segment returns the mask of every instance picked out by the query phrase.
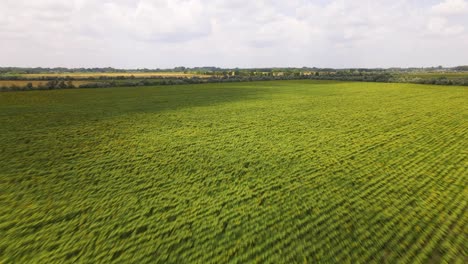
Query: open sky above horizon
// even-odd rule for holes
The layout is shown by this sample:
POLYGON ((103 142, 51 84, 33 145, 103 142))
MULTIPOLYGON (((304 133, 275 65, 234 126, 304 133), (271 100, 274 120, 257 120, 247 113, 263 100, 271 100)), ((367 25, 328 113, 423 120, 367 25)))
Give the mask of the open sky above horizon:
POLYGON ((262 67, 297 67, 308 66, 341 68, 354 67, 401 67, 454 66, 468 64, 468 0, 287 0, 152 0, 1 0, 0 5, 0 67, 14 66, 21 67, 73 67, 158 68, 171 68, 177 66, 262 67))

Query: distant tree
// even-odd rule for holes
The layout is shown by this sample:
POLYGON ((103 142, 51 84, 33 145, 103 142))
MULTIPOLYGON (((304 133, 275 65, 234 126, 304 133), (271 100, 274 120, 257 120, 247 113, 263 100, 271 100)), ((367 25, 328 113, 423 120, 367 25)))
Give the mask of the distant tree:
POLYGON ((62 80, 61 82, 60 80, 56 86, 56 88, 63 89, 67 88, 67 87, 66 83, 62 80))
POLYGON ((71 80, 68 80, 66 84, 66 87, 69 88, 75 88, 75 87, 72 82, 71 80))
POLYGON ((55 80, 51 80, 47 82, 44 87, 47 89, 55 89, 57 85, 57 81, 55 80))
POLYGON ((468 71, 468 65, 466 66, 458 66, 454 68, 454 70, 459 71, 468 71))

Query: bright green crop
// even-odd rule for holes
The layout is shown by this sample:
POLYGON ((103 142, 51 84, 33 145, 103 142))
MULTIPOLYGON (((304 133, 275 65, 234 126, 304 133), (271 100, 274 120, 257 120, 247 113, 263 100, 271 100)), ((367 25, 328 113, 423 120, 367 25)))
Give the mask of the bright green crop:
POLYGON ((0 93, 0 263, 11 263, 187 263, 463 263, 467 259, 468 187, 468 91, 467 87, 319 81, 272 81, 266 82, 125 88, 60 90, 0 93))

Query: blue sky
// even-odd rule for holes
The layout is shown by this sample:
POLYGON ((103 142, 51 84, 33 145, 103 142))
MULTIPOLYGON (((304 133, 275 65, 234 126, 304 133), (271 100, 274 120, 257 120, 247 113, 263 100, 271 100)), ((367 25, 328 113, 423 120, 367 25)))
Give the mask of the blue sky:
POLYGON ((249 0, 24 0, 1 0, 0 5, 0 66, 88 67, 151 68, 167 68, 177 66, 261 67, 304 66, 329 67, 370 67, 451 66, 468 64, 468 0, 431 0, 427 1, 405 0, 294 0, 283 1, 249 0))

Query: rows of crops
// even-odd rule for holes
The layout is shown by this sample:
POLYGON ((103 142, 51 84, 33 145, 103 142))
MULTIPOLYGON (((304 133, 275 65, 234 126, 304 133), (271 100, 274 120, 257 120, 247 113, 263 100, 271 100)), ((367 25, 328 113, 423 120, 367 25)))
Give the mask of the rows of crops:
POLYGON ((0 262, 10 263, 117 262, 148 263, 224 263, 228 262, 311 263, 467 263, 468 198, 467 149, 468 89, 461 87, 398 84, 303 81, 276 81, 247 83, 100 89, 86 89, 0 93, 0 262))

